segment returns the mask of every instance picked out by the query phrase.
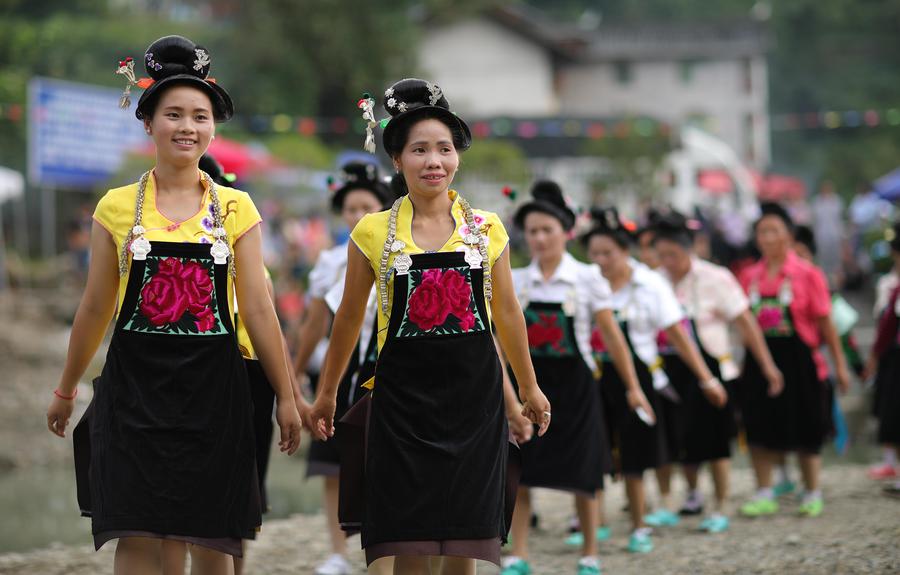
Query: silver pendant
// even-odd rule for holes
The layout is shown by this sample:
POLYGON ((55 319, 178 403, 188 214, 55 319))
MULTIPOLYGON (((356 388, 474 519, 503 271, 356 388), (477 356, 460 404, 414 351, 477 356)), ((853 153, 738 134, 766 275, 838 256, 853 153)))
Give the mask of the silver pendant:
POLYGON ((407 275, 412 264, 412 259, 408 254, 404 253, 399 253, 395 258, 393 264, 393 268, 395 271, 396 275, 407 275))
POLYGON ((393 253, 401 252, 407 245, 401 240, 394 240, 390 247, 390 251, 393 253))
POLYGON ((468 233, 464 239, 464 243, 468 245, 478 245, 481 241, 481 236, 477 234, 473 233, 468 233))
POLYGON ((570 317, 574 317, 576 310, 576 305, 574 296, 569 295, 566 299, 562 306, 563 311, 566 316, 570 317))
POLYGON ((778 298, 780 303, 785 306, 790 305, 793 299, 792 289, 790 283, 786 279, 782 284, 779 290, 779 294, 778 298))
POLYGON ((219 238, 212 245, 210 249, 210 254, 213 256, 215 264, 227 264, 227 259, 231 252, 227 244, 219 238))
POLYGON ((146 260, 146 256, 151 252, 151 243, 143 236, 139 236, 133 240, 130 246, 130 251, 132 252, 134 260, 146 260))
POLYGON ((464 258, 469 265, 471 269, 482 269, 483 257, 478 249, 470 248, 466 248, 464 258))

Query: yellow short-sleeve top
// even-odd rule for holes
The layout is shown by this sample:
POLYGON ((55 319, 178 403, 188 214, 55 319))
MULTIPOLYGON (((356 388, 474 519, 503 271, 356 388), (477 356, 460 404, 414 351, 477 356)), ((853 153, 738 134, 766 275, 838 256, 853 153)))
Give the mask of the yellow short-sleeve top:
MULTIPOLYGON (((147 182, 143 206, 142 224, 146 231, 144 236, 151 241, 202 243, 211 244, 214 239, 210 192, 201 178, 200 181, 205 189, 197 211, 192 217, 180 222, 171 220, 158 210, 155 191, 156 183, 155 176, 152 172, 147 182)), ((127 234, 134 224, 134 215, 138 182, 126 186, 109 190, 98 203, 92 218, 110 233, 116 245, 116 254, 120 253, 127 234)), ((231 188, 217 185, 216 187, 224 219, 224 223, 232 253, 236 241, 261 221, 261 216, 247 193, 231 188)), ((116 315, 121 307, 127 285, 127 275, 120 277, 116 315)), ((234 315, 234 292, 233 279, 228 277, 228 297, 230 314, 234 315)))
MULTIPOLYGON (((368 260, 376 279, 376 302, 381 302, 378 281, 381 257, 387 235, 390 210, 365 215, 352 231, 350 238, 368 260)), ((509 238, 501 220, 495 213, 473 209, 475 221, 487 243, 488 259, 492 267, 507 247, 509 238)), ((469 233, 457 192, 449 190, 448 195, 452 201, 451 214, 455 221, 455 230, 438 252, 448 252, 461 251, 465 249, 464 237, 469 233)), ((406 244, 405 252, 411 254, 426 253, 416 245, 412 236, 413 206, 407 195, 402 201, 397 217, 396 238, 406 244)), ((391 299, 389 296, 387 313, 383 312, 379 303, 378 308, 378 349, 380 350, 385 342, 390 314, 391 299)), ((387 282, 389 295, 393 293, 393 276, 389 274, 387 282)), ((393 266, 394 254, 390 254, 387 267, 393 266)), ((488 314, 490 314, 490 303, 485 301, 488 314)))

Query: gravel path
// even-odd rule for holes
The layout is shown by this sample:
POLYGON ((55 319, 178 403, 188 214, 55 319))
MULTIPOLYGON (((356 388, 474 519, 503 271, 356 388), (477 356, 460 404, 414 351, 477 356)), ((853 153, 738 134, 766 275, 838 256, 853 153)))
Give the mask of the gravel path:
MULTIPOLYGON (((696 533, 696 518, 658 533, 655 552, 638 557, 625 552, 627 520, 619 510, 624 502, 621 485, 612 485, 606 498, 613 530, 613 538, 600 546, 604 572, 612 574, 733 574, 756 573, 827 574, 837 573, 900 574, 900 502, 884 497, 864 475, 864 467, 845 465, 828 467, 823 484, 827 505, 825 514, 813 521, 795 516, 796 504, 789 499, 783 502, 781 514, 773 518, 752 520, 735 519, 729 532, 715 536, 696 533)), ((247 574, 295 575, 311 573, 316 561, 327 553, 327 536, 322 514, 270 521, 250 548, 247 574)), ((89 546, 71 547, 58 546, 27 553, 0 555, 0 573, 12 575, 91 575, 112 570, 112 545, 96 554, 89 546)), ((536 502, 541 518, 541 528, 531 537, 534 574, 574 573, 577 554, 562 544, 562 534, 572 506, 570 496, 548 491, 537 491, 536 502)), ((751 476, 746 469, 734 473, 735 504, 751 493, 751 476)), ((357 572, 364 573, 362 555, 357 549, 358 538, 350 541, 357 572)), ((479 565, 479 574, 493 574, 498 571, 492 565, 479 565)))

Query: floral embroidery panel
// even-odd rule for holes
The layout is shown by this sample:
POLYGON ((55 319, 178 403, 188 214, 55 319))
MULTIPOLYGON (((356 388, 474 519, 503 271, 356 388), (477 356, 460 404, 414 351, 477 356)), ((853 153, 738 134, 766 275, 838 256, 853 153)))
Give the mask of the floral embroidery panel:
POLYGON ((533 357, 569 357, 577 354, 576 347, 567 328, 567 319, 563 310, 549 310, 537 309, 529 307, 524 310, 527 328, 527 334, 530 352, 533 357))
POLYGON ((485 331, 485 327, 475 302, 471 284, 470 271, 468 267, 439 269, 411 270, 409 274, 410 288, 403 319, 396 336, 400 338, 418 337, 436 335, 453 335, 485 331))
POLYGON ((788 337, 794 334, 794 329, 785 311, 785 306, 782 305, 777 298, 764 298, 757 304, 753 305, 753 312, 761 329, 766 336, 781 337, 788 337))
POLYGON ((138 332, 173 335, 219 335, 228 333, 220 319, 213 278, 214 270, 212 261, 173 257, 154 257, 150 255, 147 260, 142 286, 135 310, 124 329, 138 332))

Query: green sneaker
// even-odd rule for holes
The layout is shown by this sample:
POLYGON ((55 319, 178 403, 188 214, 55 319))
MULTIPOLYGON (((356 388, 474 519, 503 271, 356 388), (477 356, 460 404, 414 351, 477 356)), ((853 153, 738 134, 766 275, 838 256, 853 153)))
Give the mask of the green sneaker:
POLYGON ((527 561, 520 559, 516 559, 503 567, 499 575, 530 575, 531 569, 530 565, 527 561))
POLYGON ((590 559, 584 559, 580 560, 577 568, 576 575, 600 575, 601 571, 599 562, 596 559, 592 558, 590 559))
POLYGON ((748 517, 756 517, 770 515, 777 513, 779 509, 779 503, 774 499, 770 499, 763 497, 757 497, 746 503, 740 509, 741 514, 748 517))
POLYGON ((773 487, 773 492, 775 497, 777 498, 794 493, 796 489, 796 485, 794 481, 786 480, 780 482, 773 487))
POLYGON ((636 531, 630 536, 627 550, 632 553, 650 553, 653 549, 653 545, 652 540, 649 534, 641 533, 636 531))
MULTIPOLYGON (((565 545, 569 546, 578 547, 582 546, 584 542, 583 534, 579 531, 570 534, 565 540, 565 545)), ((607 526, 597 527, 595 535, 596 541, 601 542, 609 540, 611 536, 611 529, 607 526)))
POLYGON ((723 515, 712 515, 704 519, 699 526, 699 530, 709 533, 720 533, 728 530, 730 523, 729 519, 723 515))
POLYGON ((645 516, 643 521, 648 525, 655 527, 674 526, 678 524, 680 520, 679 516, 677 514, 665 509, 659 509, 645 516))
POLYGON ((816 498, 803 503, 799 506, 798 513, 801 515, 809 517, 817 517, 824 511, 824 504, 822 498, 816 498))

